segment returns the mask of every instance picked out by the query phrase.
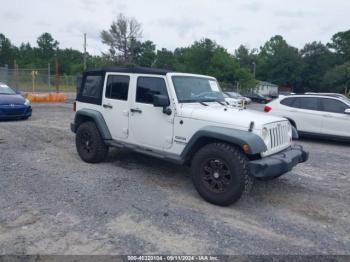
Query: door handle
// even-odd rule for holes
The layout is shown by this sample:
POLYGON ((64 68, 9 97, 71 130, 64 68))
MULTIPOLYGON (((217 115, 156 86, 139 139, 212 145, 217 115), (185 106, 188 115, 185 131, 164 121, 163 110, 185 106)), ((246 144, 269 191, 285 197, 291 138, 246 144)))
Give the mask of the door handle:
POLYGON ((112 105, 108 104, 103 104, 104 109, 105 108, 111 109, 114 107, 112 105))
POLYGON ((324 117, 331 118, 333 116, 329 115, 323 115, 324 117))
POLYGON ((133 108, 129 110, 133 113, 142 113, 142 110, 141 110, 137 108, 135 109, 133 108))

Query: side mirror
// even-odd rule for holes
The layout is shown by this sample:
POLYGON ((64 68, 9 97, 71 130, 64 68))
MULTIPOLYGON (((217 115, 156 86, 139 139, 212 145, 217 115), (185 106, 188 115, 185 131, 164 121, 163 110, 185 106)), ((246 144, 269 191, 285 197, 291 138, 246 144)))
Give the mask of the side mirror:
POLYGON ((167 107, 170 105, 170 101, 168 97, 169 96, 159 95, 153 95, 153 103, 154 107, 163 107, 163 113, 167 115, 171 115, 172 114, 172 110, 169 108, 167 107))
POLYGON ((153 98, 153 105, 156 107, 166 107, 170 105, 170 102, 168 97, 163 95, 154 95, 153 98))
POLYGON ((350 115, 350 108, 349 108, 347 109, 346 109, 344 113, 350 115))

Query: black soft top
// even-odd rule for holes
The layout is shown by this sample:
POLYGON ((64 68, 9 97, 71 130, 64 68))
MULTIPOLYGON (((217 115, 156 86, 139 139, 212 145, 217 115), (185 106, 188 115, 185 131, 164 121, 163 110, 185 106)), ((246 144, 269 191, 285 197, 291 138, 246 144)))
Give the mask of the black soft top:
POLYGON ((174 72, 174 71, 167 70, 154 68, 140 67, 108 67, 106 68, 89 69, 84 73, 86 74, 93 73, 91 74, 98 73, 106 73, 111 72, 128 73, 145 74, 162 75, 166 75, 167 73, 174 72))

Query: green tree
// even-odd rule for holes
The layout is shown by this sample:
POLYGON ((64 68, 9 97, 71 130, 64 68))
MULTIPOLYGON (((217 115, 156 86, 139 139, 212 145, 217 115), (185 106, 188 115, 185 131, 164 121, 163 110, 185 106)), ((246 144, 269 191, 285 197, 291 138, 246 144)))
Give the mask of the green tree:
POLYGON ((51 60, 54 56, 59 47, 59 42, 54 39, 51 34, 46 32, 39 36, 37 40, 39 54, 42 59, 45 60, 46 63, 51 60))
POLYGON ((37 55, 37 53, 34 48, 29 44, 31 43, 22 43, 19 48, 16 56, 17 62, 18 63, 20 67, 33 68, 37 67, 38 64, 40 64, 40 59, 37 55))
POLYGON ((258 79, 271 82, 281 86, 288 86, 292 87, 296 89, 300 86, 301 76, 300 77, 303 67, 303 62, 297 48, 291 46, 284 40, 282 36, 277 35, 271 38, 261 49, 258 57, 257 66, 257 75, 258 79))
POLYGON ((323 81, 324 86, 327 87, 326 91, 333 92, 345 92, 347 95, 350 89, 350 62, 345 63, 345 64, 337 66, 334 68, 329 70, 325 75, 323 81))
POLYGON ((342 32, 339 32, 332 37, 331 42, 327 44, 327 46, 335 51, 343 61, 350 61, 350 30, 342 32))
POLYGON ((162 50, 158 50, 156 56, 155 61, 153 65, 154 67, 167 69, 171 70, 175 70, 176 66, 176 60, 173 52, 168 50, 164 48, 160 49, 162 50))
POLYGON ((83 71, 83 62, 82 64, 83 58, 83 53, 77 50, 71 49, 61 49, 57 51, 57 57, 59 62, 60 72, 61 74, 74 75, 79 73, 83 71))
POLYGON ((177 71, 181 71, 215 76, 219 81, 228 83, 232 85, 239 81, 242 87, 254 87, 255 83, 253 76, 245 69, 241 69, 238 63, 232 55, 224 48, 218 45, 213 41, 209 39, 203 39, 203 40, 194 42, 194 44, 187 48, 179 48, 175 50, 174 54, 176 61, 176 66, 177 71))
POLYGON ((252 72, 253 72, 253 63, 256 63, 257 59, 257 51, 256 49, 250 50, 246 47, 244 45, 240 45, 238 49, 236 50, 235 51, 235 57, 239 63, 241 68, 244 68, 252 72))
POLYGON ((313 42, 306 45, 300 52, 303 60, 304 66, 301 74, 303 91, 314 91, 312 92, 322 91, 322 84, 323 78, 326 72, 335 65, 336 61, 335 55, 323 44, 320 42, 313 42))
POLYGON ((138 41, 134 44, 132 52, 134 59, 134 63, 140 66, 147 67, 152 67, 153 63, 155 62, 156 56, 156 48, 155 44, 151 41, 139 42, 138 41))
POLYGON ((0 33, 0 65, 3 66, 7 64, 7 65, 11 66, 13 65, 16 53, 16 49, 12 44, 10 40, 5 35, 0 33))
POLYGON ((109 46, 109 52, 108 56, 116 63, 123 64, 134 63, 135 58, 134 55, 135 45, 141 37, 141 25, 136 19, 127 17, 122 14, 119 14, 116 21, 113 21, 108 31, 104 30, 101 33, 101 38, 103 43, 109 46))

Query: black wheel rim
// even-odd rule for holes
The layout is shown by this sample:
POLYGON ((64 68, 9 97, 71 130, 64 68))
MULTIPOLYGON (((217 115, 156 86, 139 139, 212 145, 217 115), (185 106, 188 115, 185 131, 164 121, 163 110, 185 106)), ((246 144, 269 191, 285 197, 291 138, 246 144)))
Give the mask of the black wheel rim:
POLYGON ((232 177, 231 172, 227 163, 224 161, 220 159, 209 159, 203 163, 201 170, 201 175, 202 181, 205 187, 209 190, 214 193, 223 193, 227 191, 227 190, 230 186, 232 182, 232 177))
POLYGON ((81 141, 82 148, 85 152, 89 154, 93 151, 94 147, 93 142, 91 138, 91 136, 89 132, 83 132, 81 136, 80 143, 81 141))

